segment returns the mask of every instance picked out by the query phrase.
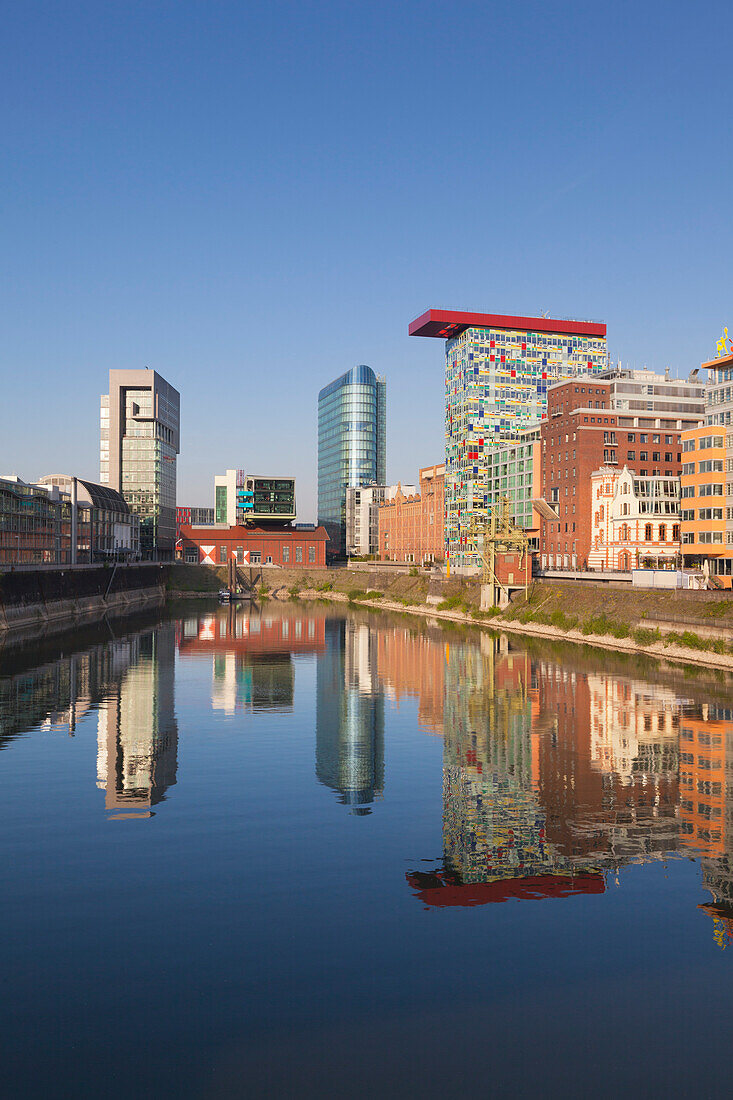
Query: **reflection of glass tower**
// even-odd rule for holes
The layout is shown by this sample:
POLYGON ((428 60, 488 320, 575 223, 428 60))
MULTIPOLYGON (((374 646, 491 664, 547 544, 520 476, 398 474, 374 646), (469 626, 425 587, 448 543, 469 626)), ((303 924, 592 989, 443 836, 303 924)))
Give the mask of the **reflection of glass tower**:
POLYGON ((326 652, 319 657, 317 668, 316 767, 316 775, 323 784, 338 792, 341 803, 353 807, 352 812, 358 814, 370 813, 369 806, 383 790, 384 774, 384 698, 376 676, 374 635, 367 625, 344 620, 328 620, 326 624, 326 652))
POLYGON ((174 710, 174 680, 175 624, 166 622, 139 639, 139 659, 100 706, 98 729, 97 786, 106 791, 106 808, 119 818, 149 816, 153 806, 164 798, 166 789, 176 782, 178 730, 174 710))

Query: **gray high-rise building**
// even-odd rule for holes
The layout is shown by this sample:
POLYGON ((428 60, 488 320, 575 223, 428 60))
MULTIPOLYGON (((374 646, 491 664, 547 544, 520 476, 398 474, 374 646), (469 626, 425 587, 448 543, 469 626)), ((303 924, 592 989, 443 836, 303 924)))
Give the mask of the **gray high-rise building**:
POLYGON ((350 487, 361 487, 373 483, 386 484, 386 381, 365 364, 353 368, 322 389, 318 399, 318 523, 326 528, 330 539, 327 549, 329 557, 343 557, 345 553, 346 515, 346 490, 350 487))
POLYGON ((109 376, 109 394, 101 397, 100 420, 100 481, 121 493, 132 511, 140 517, 140 545, 143 556, 173 557, 176 535, 176 456, 180 450, 180 393, 155 371, 145 370, 111 370, 109 376))

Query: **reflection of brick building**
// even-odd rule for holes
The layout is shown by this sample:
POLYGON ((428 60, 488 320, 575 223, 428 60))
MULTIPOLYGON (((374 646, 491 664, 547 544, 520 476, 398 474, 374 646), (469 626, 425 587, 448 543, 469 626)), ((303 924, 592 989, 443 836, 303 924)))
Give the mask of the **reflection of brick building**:
POLYGON ((416 696, 418 703, 418 721, 423 728, 434 733, 443 733, 445 645, 444 637, 439 634, 433 635, 403 626, 389 626, 385 625, 376 635, 376 659, 379 678, 388 697, 392 697, 399 701, 402 695, 416 696))
POLYGON ((567 854, 578 858, 591 855, 609 865, 657 857, 677 847, 677 727, 682 702, 667 691, 654 692, 644 683, 601 673, 586 674, 555 663, 539 661, 536 668, 540 698, 539 727, 546 731, 539 743, 539 798, 546 812, 548 838, 567 854))
POLYGON ((182 656, 216 652, 229 652, 241 655, 322 651, 325 647, 325 618, 316 611, 295 609, 290 604, 280 605, 272 600, 263 611, 233 604, 218 608, 216 612, 198 614, 182 620, 178 624, 178 644, 182 656))
POLYGON ((444 466, 440 464, 424 468, 419 471, 420 490, 418 494, 406 495, 399 488, 395 494, 380 504, 378 515, 378 537, 379 557, 384 560, 422 564, 426 562, 442 561, 444 556, 444 466))
POLYGON ((178 626, 178 643, 182 658, 210 654, 212 658, 212 708, 231 716, 238 711, 255 711, 259 709, 289 709, 293 707, 295 678, 292 653, 319 652, 325 648, 325 621, 323 616, 294 609, 290 606, 269 605, 265 611, 231 604, 214 612, 183 619, 178 626))

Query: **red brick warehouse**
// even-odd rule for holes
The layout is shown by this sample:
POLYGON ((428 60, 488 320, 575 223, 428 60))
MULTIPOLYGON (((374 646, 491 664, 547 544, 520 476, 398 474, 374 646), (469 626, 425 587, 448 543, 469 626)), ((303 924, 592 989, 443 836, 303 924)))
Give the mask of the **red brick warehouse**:
POLYGON ((181 554, 185 562, 212 565, 226 565, 234 554, 239 565, 276 566, 286 568, 326 568, 325 547, 329 538, 324 527, 307 530, 286 527, 269 529, 243 526, 198 528, 183 526, 181 530, 181 554))

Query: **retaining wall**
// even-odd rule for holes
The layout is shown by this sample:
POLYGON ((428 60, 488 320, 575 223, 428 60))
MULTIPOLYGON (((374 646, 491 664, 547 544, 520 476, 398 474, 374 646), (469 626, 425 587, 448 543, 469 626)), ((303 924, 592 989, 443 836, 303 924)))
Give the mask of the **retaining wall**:
POLYGON ((12 633, 29 631, 47 633, 57 629, 62 630, 81 622, 89 623, 107 616, 117 616, 144 609, 162 606, 165 600, 166 565, 150 565, 70 568, 63 570, 27 570, 11 571, 0 574, 0 639, 12 633))

